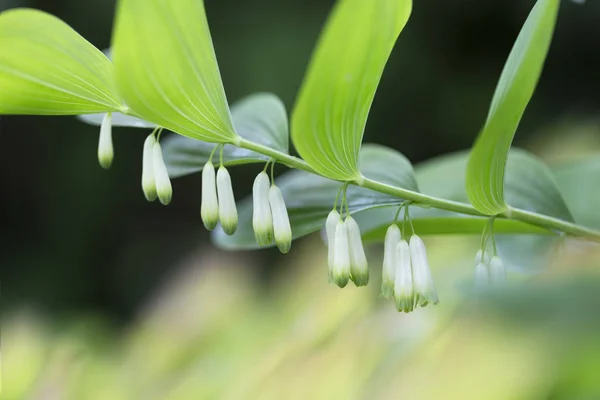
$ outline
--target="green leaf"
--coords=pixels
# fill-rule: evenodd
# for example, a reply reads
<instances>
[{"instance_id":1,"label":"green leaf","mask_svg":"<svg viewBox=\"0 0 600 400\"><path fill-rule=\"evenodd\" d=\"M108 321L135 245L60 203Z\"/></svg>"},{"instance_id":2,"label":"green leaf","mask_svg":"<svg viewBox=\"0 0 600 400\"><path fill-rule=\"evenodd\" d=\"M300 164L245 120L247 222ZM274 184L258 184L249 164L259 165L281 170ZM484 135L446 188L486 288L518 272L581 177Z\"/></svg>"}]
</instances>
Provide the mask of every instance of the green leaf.
<instances>
[{"instance_id":1,"label":"green leaf","mask_svg":"<svg viewBox=\"0 0 600 400\"><path fill-rule=\"evenodd\" d=\"M504 189L504 180L507 155L522 115L535 90L551 41L559 6L559 0L538 0L527 19L513 47L503 70L495 92L485 124L474 146L468 163L466 183L469 199L475 208L484 214L493 215L507 211L508 207L505 201Z\"/></svg>"},{"instance_id":2,"label":"green leaf","mask_svg":"<svg viewBox=\"0 0 600 400\"><path fill-rule=\"evenodd\" d=\"M210 142L225 143L235 142L238 137L233 126L213 47L202 0L165 1L161 0L120 0L117 14L116 25L113 37L112 56L115 65L117 85L127 104L137 116L185 136Z\"/></svg>"},{"instance_id":3,"label":"green leaf","mask_svg":"<svg viewBox=\"0 0 600 400\"><path fill-rule=\"evenodd\" d=\"M293 236L297 238L320 229L324 225L326 217L332 209L338 192L343 183L297 170L282 174L276 181L283 194L291 221ZM418 191L413 169L409 161L401 154L394 150L379 145L369 144L362 148L359 159L359 168L364 175L375 180L415 191ZM252 227L252 198L247 198L238 205L239 223L238 229L233 236L227 236L220 228L214 231L213 239L219 247L231 249L250 249L260 247L256 244ZM349 186L348 191L348 202L349 210L353 213L372 208L401 203L402 199L372 191L356 186Z\"/></svg>"},{"instance_id":4,"label":"green leaf","mask_svg":"<svg viewBox=\"0 0 600 400\"><path fill-rule=\"evenodd\" d=\"M259 93L247 97L232 105L231 111L234 125L239 135L251 141L277 150L288 154L289 142L288 122L285 107L279 98L272 94L266 93ZM197 140L190 139L179 135L173 135L162 141L164 158L170 177L174 178L201 171L208 159L215 145ZM224 165L236 165L257 162L266 162L270 157L248 150L230 145L224 145Z\"/></svg>"},{"instance_id":5,"label":"green leaf","mask_svg":"<svg viewBox=\"0 0 600 400\"><path fill-rule=\"evenodd\" d=\"M292 140L300 155L321 175L338 180L353 180L361 178L357 163L360 148L368 114L385 65L396 40L409 17L412 5L411 0L339 0L328 22L309 67L292 118Z\"/></svg>"},{"instance_id":6,"label":"green leaf","mask_svg":"<svg viewBox=\"0 0 600 400\"><path fill-rule=\"evenodd\" d=\"M573 221L571 214L561 195L555 180L548 166L532 154L520 149L512 149L508 157L506 177L506 198L511 206L569 221ZM417 180L422 193L455 201L466 201L465 178L464 171L467 165L468 152L464 151L432 159L417 166L416 171ZM469 216L431 208L410 207L410 213L416 231L420 234L481 234L488 219L484 217ZM355 218L360 225L365 240L382 241L387 228L393 220L396 208L386 208L358 213ZM500 233L536 234L547 235L554 234L545 229L517 221L507 220L499 218L494 223L495 232Z\"/></svg>"},{"instance_id":7,"label":"green leaf","mask_svg":"<svg viewBox=\"0 0 600 400\"><path fill-rule=\"evenodd\" d=\"M120 113L112 113L112 127L129 127L140 128L153 129L157 125L136 117ZM80 115L77 115L76 118L85 123L96 126L101 126L103 119L106 114L84 114Z\"/></svg>"},{"instance_id":8,"label":"green leaf","mask_svg":"<svg viewBox=\"0 0 600 400\"><path fill-rule=\"evenodd\" d=\"M70 115L119 110L124 108L115 88L112 64L102 53L58 18L40 11L29 9L14 9L0 13L0 114Z\"/></svg>"}]
</instances>

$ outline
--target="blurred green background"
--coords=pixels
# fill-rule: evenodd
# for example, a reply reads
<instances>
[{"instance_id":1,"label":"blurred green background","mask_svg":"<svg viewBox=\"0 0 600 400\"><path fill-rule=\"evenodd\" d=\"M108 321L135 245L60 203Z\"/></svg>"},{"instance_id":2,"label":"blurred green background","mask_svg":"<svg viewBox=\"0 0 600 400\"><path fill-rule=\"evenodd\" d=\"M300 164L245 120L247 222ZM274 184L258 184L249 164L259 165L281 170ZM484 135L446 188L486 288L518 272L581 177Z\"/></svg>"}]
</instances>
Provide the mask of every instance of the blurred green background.
<instances>
[{"instance_id":1,"label":"blurred green background","mask_svg":"<svg viewBox=\"0 0 600 400\"><path fill-rule=\"evenodd\" d=\"M466 301L476 238L434 238L433 265L443 304L408 316L395 313L392 306L377 299L379 281L375 277L368 291L339 290L327 284L322 245L314 236L297 242L287 257L270 250L247 253L225 253L213 248L199 218L200 175L175 180L173 203L167 208L145 201L140 186L142 143L148 131L114 129L115 161L108 172L97 166L96 151L99 130L68 117L8 117L0 119L0 172L2 179L0 203L0 262L3 282L2 305L9 315L4 323L4 349L10 348L10 337L19 340L13 360L26 360L28 376L11 376L33 395L54 382L63 382L76 399L183 398L292 398L372 398L396 398L411 393L420 398L442 397L451 383L473 391L449 398L596 398L594 368L600 366L600 347L593 337L599 327L597 279L584 274L585 288L569 273L550 274L549 282L529 291L529 277L509 294ZM397 148L415 164L434 156L469 147L483 122L501 69L519 30L534 2L515 0L415 1L413 14L388 63L368 121L365 140ZM314 45L333 2L323 0L206 0L206 9L229 102L259 90L277 93L290 111ZM600 2L591 0L584 5L563 1L554 38L540 83L514 141L551 162L565 161L600 149L600 36L598 32ZM106 0L0 0L0 10L22 6L38 8L57 15L100 49L109 47L115 2ZM231 169L237 198L246 197L260 165ZM598 253L579 252L569 265L597 267ZM66 384L75 381L98 388L90 398ZM153 381L153 395L141 396L135 385ZM21 398L22 393L8 391L8 371L4 366L6 398ZM547 298L562 299L561 307L548 307ZM563 342L582 339L573 349ZM478 307L466 310L459 304L474 304ZM574 301L581 313L569 312ZM592 388L578 394L574 387ZM379 265L375 248L372 265ZM423 346L430 338L436 345Z\"/></svg>"}]
</instances>

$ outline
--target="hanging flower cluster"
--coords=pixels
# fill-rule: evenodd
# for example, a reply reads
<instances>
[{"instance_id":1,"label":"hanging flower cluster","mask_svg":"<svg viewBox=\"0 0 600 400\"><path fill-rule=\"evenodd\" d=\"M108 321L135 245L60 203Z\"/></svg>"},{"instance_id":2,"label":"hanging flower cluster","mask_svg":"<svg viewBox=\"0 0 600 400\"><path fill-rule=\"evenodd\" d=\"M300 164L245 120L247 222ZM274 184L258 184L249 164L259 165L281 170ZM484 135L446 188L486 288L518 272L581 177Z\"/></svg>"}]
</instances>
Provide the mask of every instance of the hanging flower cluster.
<instances>
[{"instance_id":1,"label":"hanging flower cluster","mask_svg":"<svg viewBox=\"0 0 600 400\"><path fill-rule=\"evenodd\" d=\"M505 267L500 257L497 256L496 244L493 232L493 224L494 220L492 217L484 229L482 236L482 241L481 248L476 254L475 259L474 282L476 287L485 287L491 285L499 285L506 281L506 274ZM490 256L486 248L490 237L493 256Z\"/></svg>"},{"instance_id":2,"label":"hanging flower cluster","mask_svg":"<svg viewBox=\"0 0 600 400\"><path fill-rule=\"evenodd\" d=\"M426 254L426 248L423 241L418 235L414 234L407 240L403 239L399 227L394 223L387 229L384 245L384 256L382 276L382 295L387 298L393 295L397 310L408 313L419 307L424 307L430 303L435 305L439 302Z\"/></svg>"},{"instance_id":3,"label":"hanging flower cluster","mask_svg":"<svg viewBox=\"0 0 600 400\"><path fill-rule=\"evenodd\" d=\"M172 187L166 166L163 160L162 151L159 141L160 132L158 128L146 138L143 148L142 173L142 188L145 196L148 201L154 201L157 197L162 205L167 205L170 203L172 196Z\"/></svg>"}]
</instances>

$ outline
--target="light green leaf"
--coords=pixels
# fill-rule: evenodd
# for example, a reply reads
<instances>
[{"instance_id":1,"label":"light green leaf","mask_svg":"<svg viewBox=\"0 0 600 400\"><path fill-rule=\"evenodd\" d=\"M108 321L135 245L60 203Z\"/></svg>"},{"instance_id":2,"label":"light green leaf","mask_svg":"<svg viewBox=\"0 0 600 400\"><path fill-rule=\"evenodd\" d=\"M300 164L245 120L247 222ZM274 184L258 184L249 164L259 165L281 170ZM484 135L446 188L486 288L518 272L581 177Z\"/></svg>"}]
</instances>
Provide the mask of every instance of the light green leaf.
<instances>
[{"instance_id":1,"label":"light green leaf","mask_svg":"<svg viewBox=\"0 0 600 400\"><path fill-rule=\"evenodd\" d=\"M311 62L292 116L292 140L300 155L321 175L338 180L351 180L360 179L357 161L368 114L385 65L396 40L409 17L412 5L411 0L339 0L328 22Z\"/></svg>"},{"instance_id":2,"label":"light green leaf","mask_svg":"<svg viewBox=\"0 0 600 400\"><path fill-rule=\"evenodd\" d=\"M288 124L285 106L275 95L267 93L259 93L247 97L232 105L231 111L234 125L238 134L248 140L275 149L281 152L288 153L289 141ZM162 141L163 145L164 160L168 168L170 177L174 178L201 171L215 146L214 144L188 138L178 135L173 135ZM224 165L236 165L257 162L266 162L270 157L248 150L230 145L224 145Z\"/></svg>"},{"instance_id":3,"label":"light green leaf","mask_svg":"<svg viewBox=\"0 0 600 400\"><path fill-rule=\"evenodd\" d=\"M534 155L519 149L512 149L508 157L506 177L506 197L511 206L569 221L573 221L571 214L560 193L554 177L548 167ZM417 166L416 171L417 180L422 193L455 201L466 201L465 178L464 171L467 165L468 152L464 151L432 159ZM431 208L410 207L410 213L416 231L420 234L481 234L487 221L486 217L469 216ZM376 210L370 210L357 214L355 218L360 225L365 240L382 241L385 231L393 219L396 209L387 207ZM553 233L542 228L516 221L499 219L494 222L494 230L498 233L507 233L552 235Z\"/></svg>"},{"instance_id":4,"label":"light green leaf","mask_svg":"<svg viewBox=\"0 0 600 400\"><path fill-rule=\"evenodd\" d=\"M112 64L102 53L58 18L38 10L26 9L14 9L0 13L0 114L70 115L119 110L124 108L115 88Z\"/></svg>"},{"instance_id":5,"label":"light green leaf","mask_svg":"<svg viewBox=\"0 0 600 400\"><path fill-rule=\"evenodd\" d=\"M513 47L503 70L495 92L485 124L476 141L469 160L467 172L466 185L469 199L475 208L484 214L493 215L501 213L507 210L504 191L504 180L507 155L522 115L536 87L552 37L559 6L559 0L538 0L527 19Z\"/></svg>"},{"instance_id":6,"label":"light green leaf","mask_svg":"<svg viewBox=\"0 0 600 400\"><path fill-rule=\"evenodd\" d=\"M117 14L116 25L113 37L112 56L115 65L117 85L127 104L137 116L185 136L210 142L227 143L235 142L238 137L234 129L219 71L206 18L203 1L197 0L166 1L162 0L120 0Z\"/></svg>"},{"instance_id":7,"label":"light green leaf","mask_svg":"<svg viewBox=\"0 0 600 400\"><path fill-rule=\"evenodd\" d=\"M298 170L294 170L281 175L276 181L283 194L291 221L293 236L297 238L320 229L324 225L326 217L332 209L338 192L342 183ZM409 161L402 155L396 151L379 145L370 144L364 146L361 151L359 161L359 169L365 176L382 182L412 190L418 191L413 169ZM256 244L252 227L252 198L247 198L238 205L239 223L238 231L232 236L227 236L220 228L214 231L213 240L221 247L231 249L250 249L260 247ZM401 203L401 199L351 185L348 189L348 202L349 210L353 213L372 208Z\"/></svg>"}]
</instances>

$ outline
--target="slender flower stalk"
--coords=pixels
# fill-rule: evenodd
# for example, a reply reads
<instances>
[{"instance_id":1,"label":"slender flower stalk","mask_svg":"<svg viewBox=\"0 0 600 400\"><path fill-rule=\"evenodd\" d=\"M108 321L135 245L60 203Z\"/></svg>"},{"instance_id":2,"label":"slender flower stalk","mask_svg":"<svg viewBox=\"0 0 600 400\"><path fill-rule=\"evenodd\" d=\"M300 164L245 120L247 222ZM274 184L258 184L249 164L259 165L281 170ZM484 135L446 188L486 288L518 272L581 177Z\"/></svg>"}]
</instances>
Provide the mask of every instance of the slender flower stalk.
<instances>
[{"instance_id":1,"label":"slender flower stalk","mask_svg":"<svg viewBox=\"0 0 600 400\"><path fill-rule=\"evenodd\" d=\"M497 256L493 256L490 261L489 267L490 271L490 282L494 284L501 284L506 281L506 273L504 265L501 259Z\"/></svg>"},{"instance_id":2,"label":"slender flower stalk","mask_svg":"<svg viewBox=\"0 0 600 400\"><path fill-rule=\"evenodd\" d=\"M219 209L219 220L224 231L228 235L233 235L237 229L238 221L238 216L237 211L230 175L226 168L222 166L220 166L217 172L216 180Z\"/></svg>"},{"instance_id":3,"label":"slender flower stalk","mask_svg":"<svg viewBox=\"0 0 600 400\"><path fill-rule=\"evenodd\" d=\"M334 208L329 214L326 221L326 231L328 246L328 263L329 279L331 283L333 280L334 259L335 241L335 234L337 225L341 222L340 220L341 218L339 213Z\"/></svg>"},{"instance_id":4,"label":"slender flower stalk","mask_svg":"<svg viewBox=\"0 0 600 400\"><path fill-rule=\"evenodd\" d=\"M164 205L168 205L172 198L172 187L166 166L163 160L161 145L157 140L153 146L152 162L153 164L153 171L158 199Z\"/></svg>"},{"instance_id":5,"label":"slender flower stalk","mask_svg":"<svg viewBox=\"0 0 600 400\"><path fill-rule=\"evenodd\" d=\"M410 239L409 245L411 257L413 277L416 305L423 307L430 303L436 305L439 301L427 259L425 244L419 236L413 235Z\"/></svg>"},{"instance_id":6,"label":"slender flower stalk","mask_svg":"<svg viewBox=\"0 0 600 400\"><path fill-rule=\"evenodd\" d=\"M273 229L273 218L269 201L270 180L268 174L263 171L255 179L253 186L253 229L257 243L261 246L265 246L271 244L274 236Z\"/></svg>"},{"instance_id":7,"label":"slender flower stalk","mask_svg":"<svg viewBox=\"0 0 600 400\"><path fill-rule=\"evenodd\" d=\"M489 265L490 261L490 257L488 252L482 249L481 249L477 251L475 258L475 262L478 263L482 263L488 265Z\"/></svg>"},{"instance_id":8,"label":"slender flower stalk","mask_svg":"<svg viewBox=\"0 0 600 400\"><path fill-rule=\"evenodd\" d=\"M361 236L360 228L354 219L350 216L348 216L345 221L348 237L348 241L350 257L351 277L356 286L367 286L369 279L369 271L367 259L365 254Z\"/></svg>"},{"instance_id":9,"label":"slender flower stalk","mask_svg":"<svg viewBox=\"0 0 600 400\"><path fill-rule=\"evenodd\" d=\"M350 269L350 260L348 236L347 228L345 221L340 221L335 228L334 253L334 258L332 275L332 279L335 284L341 288L345 287L349 281L351 272Z\"/></svg>"},{"instance_id":10,"label":"slender flower stalk","mask_svg":"<svg viewBox=\"0 0 600 400\"><path fill-rule=\"evenodd\" d=\"M289 218L281 190L272 183L268 193L268 197L272 215L274 239L280 251L285 254L290 250L292 242L292 232Z\"/></svg>"},{"instance_id":11,"label":"slender flower stalk","mask_svg":"<svg viewBox=\"0 0 600 400\"><path fill-rule=\"evenodd\" d=\"M154 133L148 136L145 140L143 148L142 177L142 187L145 197L149 201L156 201L157 195L154 173L153 157L154 147L156 140Z\"/></svg>"},{"instance_id":12,"label":"slender flower stalk","mask_svg":"<svg viewBox=\"0 0 600 400\"><path fill-rule=\"evenodd\" d=\"M114 157L114 153L112 137L112 113L107 113L104 117L101 125L99 138L98 151L98 157L99 163L102 168L106 169L110 168Z\"/></svg>"},{"instance_id":13,"label":"slender flower stalk","mask_svg":"<svg viewBox=\"0 0 600 400\"><path fill-rule=\"evenodd\" d=\"M217 196L216 177L215 169L213 163L209 160L205 165L202 172L202 186L201 209L201 217L204 225L209 231L214 229L218 223L219 219L219 204Z\"/></svg>"},{"instance_id":14,"label":"slender flower stalk","mask_svg":"<svg viewBox=\"0 0 600 400\"><path fill-rule=\"evenodd\" d=\"M413 311L416 306L415 302L416 302L414 290L413 275L411 260L411 250L407 240L399 240L394 250L395 254L394 260L395 262L395 281L393 287L393 292L397 310L406 313Z\"/></svg>"},{"instance_id":15,"label":"slender flower stalk","mask_svg":"<svg viewBox=\"0 0 600 400\"><path fill-rule=\"evenodd\" d=\"M397 246L401 239L401 233L399 228L396 224L392 224L387 230L384 243L384 251L382 275L382 294L385 298L389 298L394 293L395 277L397 266L396 260ZM412 271L411 273L411 282L412 280Z\"/></svg>"}]
</instances>

